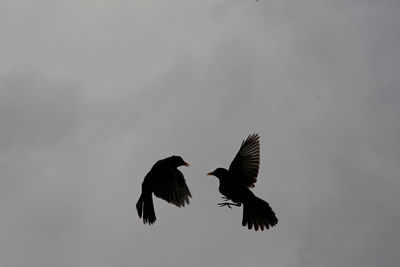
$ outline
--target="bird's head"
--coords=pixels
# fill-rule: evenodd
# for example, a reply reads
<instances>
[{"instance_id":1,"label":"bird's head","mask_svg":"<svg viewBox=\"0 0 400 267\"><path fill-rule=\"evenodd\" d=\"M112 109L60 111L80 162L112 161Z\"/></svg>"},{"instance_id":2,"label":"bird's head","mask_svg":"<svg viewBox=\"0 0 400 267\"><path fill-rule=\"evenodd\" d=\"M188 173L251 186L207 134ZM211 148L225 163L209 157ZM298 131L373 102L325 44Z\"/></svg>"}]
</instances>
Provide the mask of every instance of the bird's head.
<instances>
[{"instance_id":1,"label":"bird's head","mask_svg":"<svg viewBox=\"0 0 400 267\"><path fill-rule=\"evenodd\" d=\"M190 165L181 158L183 157L177 156L173 156L171 157L170 158L170 159L174 166L178 167L183 166L189 167Z\"/></svg>"},{"instance_id":2,"label":"bird's head","mask_svg":"<svg viewBox=\"0 0 400 267\"><path fill-rule=\"evenodd\" d=\"M228 175L228 171L226 169L222 168L217 168L217 169L211 172L207 173L207 175L211 175L215 176L220 179L226 177Z\"/></svg>"}]
</instances>

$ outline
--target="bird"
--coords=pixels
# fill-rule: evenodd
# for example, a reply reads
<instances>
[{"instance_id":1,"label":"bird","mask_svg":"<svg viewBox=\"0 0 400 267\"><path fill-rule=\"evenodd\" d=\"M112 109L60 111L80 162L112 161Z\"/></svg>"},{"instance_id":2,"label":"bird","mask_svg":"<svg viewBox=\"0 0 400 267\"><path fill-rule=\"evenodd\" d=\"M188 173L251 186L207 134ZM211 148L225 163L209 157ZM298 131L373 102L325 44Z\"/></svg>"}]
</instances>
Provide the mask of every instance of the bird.
<instances>
[{"instance_id":1,"label":"bird","mask_svg":"<svg viewBox=\"0 0 400 267\"><path fill-rule=\"evenodd\" d=\"M146 175L142 183L142 189L141 194L136 204L136 208L140 219L143 217L143 223L151 225L156 221L156 217L153 204L152 192L157 197L166 201L179 207L184 207L185 205L190 203L188 199L192 197L183 174L177 168L181 166L185 166L189 167L190 165L182 159L182 157L173 155L167 158L157 161Z\"/></svg>"},{"instance_id":2,"label":"bird","mask_svg":"<svg viewBox=\"0 0 400 267\"><path fill-rule=\"evenodd\" d=\"M250 229L254 228L255 231L267 229L276 225L278 221L275 213L267 202L256 196L250 189L255 187L255 185L259 171L260 159L260 151L259 134L250 134L242 143L238 152L231 163L228 170L224 168L218 168L206 174L217 177L219 180L219 191L223 196L225 202L217 204L221 207L226 206L233 208L230 206L236 206L240 207L243 203L243 213L242 226L246 226ZM227 202L231 199L231 203Z\"/></svg>"}]
</instances>

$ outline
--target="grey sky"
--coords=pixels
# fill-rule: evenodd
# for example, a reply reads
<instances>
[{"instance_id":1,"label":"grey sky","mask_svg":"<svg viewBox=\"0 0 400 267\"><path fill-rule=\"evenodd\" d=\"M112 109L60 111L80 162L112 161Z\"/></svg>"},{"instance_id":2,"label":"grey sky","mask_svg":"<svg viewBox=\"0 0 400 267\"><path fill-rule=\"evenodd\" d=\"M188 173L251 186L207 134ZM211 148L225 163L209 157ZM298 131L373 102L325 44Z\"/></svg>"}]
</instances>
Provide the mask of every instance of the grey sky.
<instances>
[{"instance_id":1,"label":"grey sky","mask_svg":"<svg viewBox=\"0 0 400 267\"><path fill-rule=\"evenodd\" d=\"M41 266L272 266L276 267L399 266L400 186L400 104L400 30L400 1L319 0L293 1L208 0L200 1L88 1L14 1L2 0L0 4L0 215L0 265L10 267ZM276 227L266 232L249 231L241 226L242 209L222 209L215 204L220 201L217 180L205 175L217 167L228 167L243 139L253 131L261 135L261 159L260 174L254 192L271 204L280 221ZM182 169L193 195L190 206L180 209L155 199L157 222L151 227L142 224L134 210L142 180L155 161L173 154L181 155L192 166Z\"/></svg>"}]
</instances>

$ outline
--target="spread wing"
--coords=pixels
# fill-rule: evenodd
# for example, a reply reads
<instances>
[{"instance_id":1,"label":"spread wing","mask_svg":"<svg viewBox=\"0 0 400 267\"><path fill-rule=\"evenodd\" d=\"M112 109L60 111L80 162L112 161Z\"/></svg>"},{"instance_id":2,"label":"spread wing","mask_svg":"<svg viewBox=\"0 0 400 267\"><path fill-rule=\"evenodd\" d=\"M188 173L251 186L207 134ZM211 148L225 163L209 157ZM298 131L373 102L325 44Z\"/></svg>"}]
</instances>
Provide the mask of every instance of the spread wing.
<instances>
[{"instance_id":1,"label":"spread wing","mask_svg":"<svg viewBox=\"0 0 400 267\"><path fill-rule=\"evenodd\" d=\"M260 159L260 153L259 134L251 134L243 141L239 150L229 167L229 171L237 177L242 180L247 187L254 187L257 180L258 173L259 169Z\"/></svg>"},{"instance_id":2,"label":"spread wing","mask_svg":"<svg viewBox=\"0 0 400 267\"><path fill-rule=\"evenodd\" d=\"M192 197L183 175L179 170L175 168L171 168L170 166L164 165L157 169L157 177L153 187L154 195L166 201L179 207L183 207L187 204L189 204L189 198Z\"/></svg>"}]
</instances>

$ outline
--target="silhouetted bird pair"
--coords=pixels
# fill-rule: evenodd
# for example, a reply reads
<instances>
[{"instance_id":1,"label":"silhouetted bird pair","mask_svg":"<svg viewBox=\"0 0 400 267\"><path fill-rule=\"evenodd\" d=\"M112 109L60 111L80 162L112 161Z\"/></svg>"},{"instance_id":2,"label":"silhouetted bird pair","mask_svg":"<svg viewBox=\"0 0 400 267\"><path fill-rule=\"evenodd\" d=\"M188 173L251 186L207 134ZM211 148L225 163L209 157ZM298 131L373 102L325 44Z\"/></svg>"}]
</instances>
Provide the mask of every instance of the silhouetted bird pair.
<instances>
[{"instance_id":1,"label":"silhouetted bird pair","mask_svg":"<svg viewBox=\"0 0 400 267\"><path fill-rule=\"evenodd\" d=\"M242 142L240 149L227 170L223 168L219 168L207 174L216 176L220 183L219 190L226 202L217 204L221 207L224 206L241 206L243 203L243 216L242 225L252 229L253 225L256 231L267 229L277 224L278 220L274 212L271 208L268 203L254 195L249 189L254 187L257 179L260 161L260 155L259 134L251 134L247 139ZM180 156L171 156L156 163L145 177L142 186L142 193L136 205L137 210L140 218L143 218L143 223L153 224L156 219L152 197L152 192L156 196L179 207L182 207L189 203L190 192L183 175L177 168L181 166L190 166Z\"/></svg>"}]
</instances>

